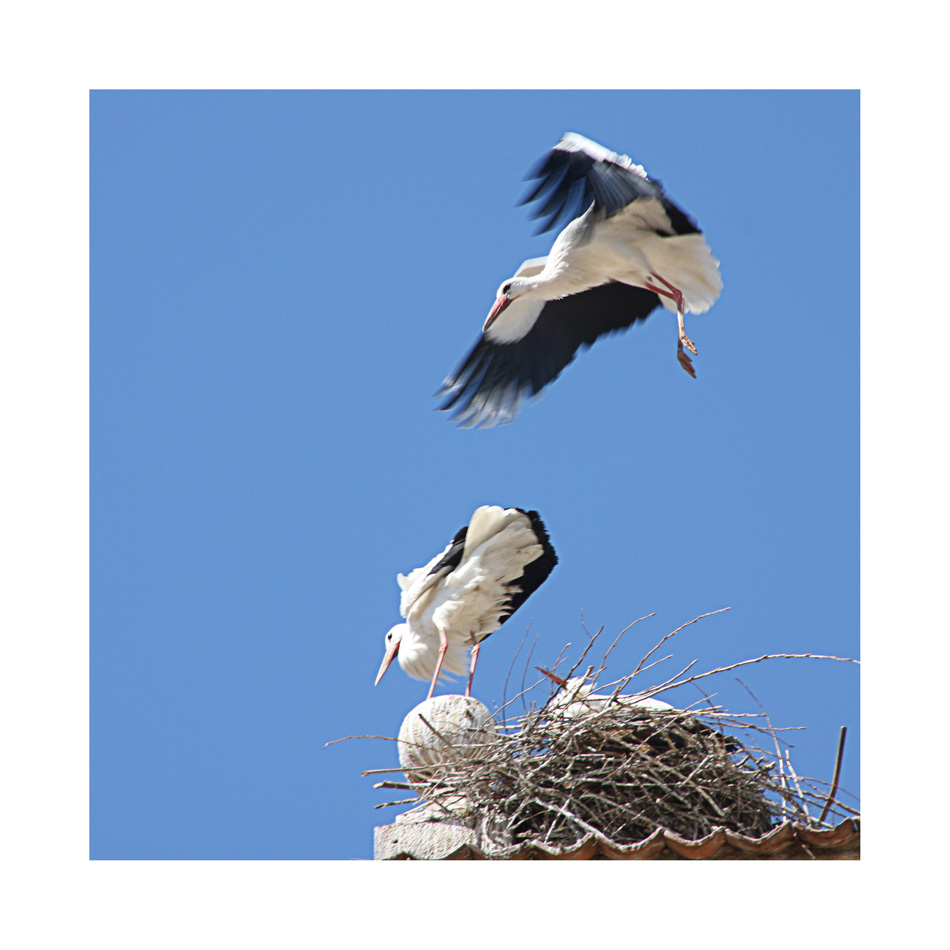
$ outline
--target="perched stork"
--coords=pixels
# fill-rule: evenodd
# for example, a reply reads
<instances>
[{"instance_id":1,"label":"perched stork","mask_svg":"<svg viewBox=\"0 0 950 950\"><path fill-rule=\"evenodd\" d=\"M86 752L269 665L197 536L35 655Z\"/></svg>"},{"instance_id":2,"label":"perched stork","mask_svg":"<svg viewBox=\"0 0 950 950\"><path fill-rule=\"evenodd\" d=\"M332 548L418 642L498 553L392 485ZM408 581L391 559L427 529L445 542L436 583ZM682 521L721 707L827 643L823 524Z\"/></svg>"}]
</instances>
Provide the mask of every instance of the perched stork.
<instances>
[{"instance_id":1,"label":"perched stork","mask_svg":"<svg viewBox=\"0 0 950 950\"><path fill-rule=\"evenodd\" d=\"M635 694L618 696L592 694L593 684L589 682L589 675L565 679L544 668L535 667L560 687L558 691L545 707L548 713L564 720L575 720L595 715L609 706L615 708L620 707L630 710L643 710L649 713L681 714L682 718L677 720L684 732L709 738L715 737L722 742L726 752L736 751L738 747L733 738L717 732L688 713L658 699ZM664 738L651 736L646 741L661 752L670 746ZM680 745L675 736L670 736L673 746Z\"/></svg>"},{"instance_id":2,"label":"perched stork","mask_svg":"<svg viewBox=\"0 0 950 950\"><path fill-rule=\"evenodd\" d=\"M544 668L535 667L542 673L559 686L559 690L546 706L549 713L555 712L563 718L579 718L597 713L608 705L617 705L632 708L640 708L656 712L679 712L674 706L654 698L635 695L616 695L618 696L592 694L593 684L589 683L587 675L565 679Z\"/></svg>"},{"instance_id":3,"label":"perched stork","mask_svg":"<svg viewBox=\"0 0 950 950\"><path fill-rule=\"evenodd\" d=\"M685 312L705 313L718 298L722 285L716 261L696 223L669 199L658 182L650 179L641 166L575 133L567 133L527 177L541 181L522 203L545 197L546 201L534 217L549 216L542 232L550 229L558 219L570 219L555 241L548 257L526 260L513 277L502 283L476 344L436 395L446 397L439 409L454 410L458 425L488 427L512 421L526 395L538 395L574 358L577 350L607 333L622 330L643 319L661 304L678 317L677 356L685 371L696 377L688 351L696 355L696 347L685 333Z\"/></svg>"},{"instance_id":4,"label":"perched stork","mask_svg":"<svg viewBox=\"0 0 950 950\"><path fill-rule=\"evenodd\" d=\"M400 610L407 622L396 625L385 636L385 654L376 678L377 685L396 655L403 670L413 678L430 681L429 698L443 670L456 674L470 673L465 696L469 696L481 642L502 625L546 579L558 561L538 512L484 505L475 511L468 526L461 528L443 552L407 576L396 576L402 592ZM471 646L470 666L465 660Z\"/></svg>"}]
</instances>

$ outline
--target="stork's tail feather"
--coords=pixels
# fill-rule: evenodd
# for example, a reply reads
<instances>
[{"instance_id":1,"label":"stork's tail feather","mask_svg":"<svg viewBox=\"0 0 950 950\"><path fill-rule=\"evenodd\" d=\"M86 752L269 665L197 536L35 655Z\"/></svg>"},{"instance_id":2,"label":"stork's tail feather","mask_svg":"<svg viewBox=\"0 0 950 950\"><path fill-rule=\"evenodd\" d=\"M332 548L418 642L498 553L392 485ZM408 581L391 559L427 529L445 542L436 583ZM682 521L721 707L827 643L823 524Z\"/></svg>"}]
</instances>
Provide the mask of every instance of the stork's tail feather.
<instances>
[{"instance_id":1,"label":"stork's tail feather","mask_svg":"<svg viewBox=\"0 0 950 950\"><path fill-rule=\"evenodd\" d=\"M720 261L713 256L702 234L696 233L663 238L661 242L650 246L651 261L657 272L675 285L683 294L687 312L696 314L706 312L719 297L723 284L719 271ZM667 309L675 310L675 303L662 296L661 301Z\"/></svg>"}]
</instances>

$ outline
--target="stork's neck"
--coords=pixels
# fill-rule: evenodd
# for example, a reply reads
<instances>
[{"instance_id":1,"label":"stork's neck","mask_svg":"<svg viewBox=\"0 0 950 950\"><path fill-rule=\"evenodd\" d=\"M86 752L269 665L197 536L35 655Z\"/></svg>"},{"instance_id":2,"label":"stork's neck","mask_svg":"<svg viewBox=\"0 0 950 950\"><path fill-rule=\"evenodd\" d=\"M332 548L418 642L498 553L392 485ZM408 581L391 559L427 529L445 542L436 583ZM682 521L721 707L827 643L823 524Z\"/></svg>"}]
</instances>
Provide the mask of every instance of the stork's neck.
<instances>
[{"instance_id":1,"label":"stork's neck","mask_svg":"<svg viewBox=\"0 0 950 950\"><path fill-rule=\"evenodd\" d=\"M590 273L564 259L557 259L552 255L539 275L529 278L522 278L520 284L511 288L513 292L520 292L532 297L547 300L552 300L571 295L588 289L597 281L593 281Z\"/></svg>"}]
</instances>

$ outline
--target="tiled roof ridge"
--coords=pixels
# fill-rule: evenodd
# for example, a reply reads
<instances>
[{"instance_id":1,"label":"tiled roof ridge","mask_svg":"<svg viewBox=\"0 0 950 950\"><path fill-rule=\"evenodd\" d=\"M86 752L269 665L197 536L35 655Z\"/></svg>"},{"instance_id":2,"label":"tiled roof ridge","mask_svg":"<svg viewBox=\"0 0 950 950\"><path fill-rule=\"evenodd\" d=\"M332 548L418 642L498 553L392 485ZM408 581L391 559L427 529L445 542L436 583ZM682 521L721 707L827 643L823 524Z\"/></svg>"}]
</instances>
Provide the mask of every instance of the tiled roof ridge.
<instances>
[{"instance_id":1,"label":"tiled roof ridge","mask_svg":"<svg viewBox=\"0 0 950 950\"><path fill-rule=\"evenodd\" d=\"M589 833L572 846L565 848L553 847L538 841L529 841L507 848L483 850L472 844L462 844L437 859L444 860L587 860L598 857L612 860L773 858L777 857L826 858L858 858L860 843L860 818L846 819L833 828L818 830L796 823L786 821L761 837L750 837L718 827L701 839L688 840L665 828L658 828L647 839L631 844L618 844L603 836ZM396 859L414 859L414 854L404 852L391 856Z\"/></svg>"}]
</instances>

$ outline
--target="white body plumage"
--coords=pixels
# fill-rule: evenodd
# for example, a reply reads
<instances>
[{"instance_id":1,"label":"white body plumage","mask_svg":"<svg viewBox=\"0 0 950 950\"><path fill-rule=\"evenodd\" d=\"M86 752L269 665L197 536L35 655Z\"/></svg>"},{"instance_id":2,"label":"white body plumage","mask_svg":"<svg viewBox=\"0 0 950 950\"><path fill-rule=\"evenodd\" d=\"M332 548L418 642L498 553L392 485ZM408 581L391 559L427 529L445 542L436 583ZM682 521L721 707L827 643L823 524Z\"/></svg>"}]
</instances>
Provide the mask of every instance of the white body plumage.
<instances>
[{"instance_id":1,"label":"white body plumage","mask_svg":"<svg viewBox=\"0 0 950 950\"><path fill-rule=\"evenodd\" d=\"M645 318L660 305L677 316L677 357L684 370L696 376L688 352L696 354L696 347L685 333L684 314L707 312L723 289L718 264L696 223L666 196L661 186L627 156L617 154L575 133L567 133L530 177L542 182L525 201L545 200L540 215L550 215L546 230L562 217L572 218L556 238L548 257L526 260L511 279L502 282L479 339L460 366L445 381L439 395L447 397L440 409L454 410L460 425L493 426L511 421L525 397L539 394L574 358L579 348Z\"/></svg>"},{"instance_id":2,"label":"white body plumage","mask_svg":"<svg viewBox=\"0 0 950 950\"><path fill-rule=\"evenodd\" d=\"M587 682L587 677L575 677L565 681L561 679L562 687L545 707L547 713L568 719L576 719L596 714L608 706L616 707L637 708L655 712L677 712L676 708L669 704L651 697L644 697L636 695L618 695L613 698L610 694L602 695L592 693L593 686ZM556 682L560 680L547 671L542 671Z\"/></svg>"},{"instance_id":3,"label":"white body plumage","mask_svg":"<svg viewBox=\"0 0 950 950\"><path fill-rule=\"evenodd\" d=\"M474 661L469 669L468 653L495 631L546 577L557 561L538 513L496 506L482 506L475 511L470 522L439 555L409 574L396 576L402 592L400 610L406 621L393 627L386 635L386 652L376 680L377 684L395 657L404 671L413 678L435 682L446 672L460 674L474 671Z\"/></svg>"},{"instance_id":4,"label":"white body plumage","mask_svg":"<svg viewBox=\"0 0 950 950\"><path fill-rule=\"evenodd\" d=\"M508 301L486 319L483 331L488 339L498 342L514 342L523 338L532 328L549 301L574 296L611 281L645 289L658 283L653 275L660 274L682 292L683 313L703 313L709 310L723 289L718 263L701 233L662 236L660 230L672 226L659 200L642 198L610 218L593 206L561 231L548 257L525 260L514 276L500 286L497 298ZM674 297L658 295L656 301L675 314L678 308ZM578 300L578 319L583 319L584 300Z\"/></svg>"}]
</instances>

